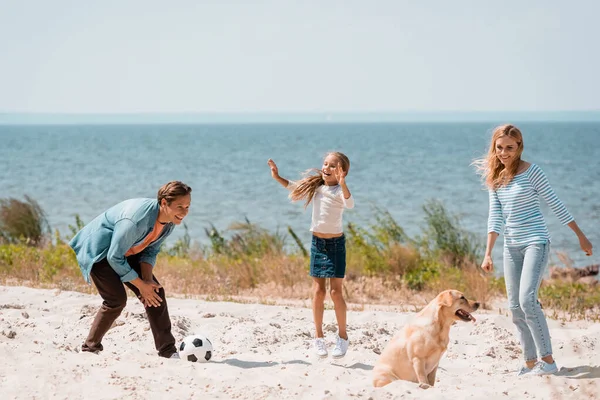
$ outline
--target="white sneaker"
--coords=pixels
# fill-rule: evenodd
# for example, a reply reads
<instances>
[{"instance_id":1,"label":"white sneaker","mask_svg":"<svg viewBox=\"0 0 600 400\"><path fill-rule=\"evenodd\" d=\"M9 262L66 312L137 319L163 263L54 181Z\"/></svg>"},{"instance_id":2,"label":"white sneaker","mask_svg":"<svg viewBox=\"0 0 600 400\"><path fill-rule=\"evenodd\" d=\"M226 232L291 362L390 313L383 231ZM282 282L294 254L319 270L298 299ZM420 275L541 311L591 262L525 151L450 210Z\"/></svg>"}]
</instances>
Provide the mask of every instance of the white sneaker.
<instances>
[{"instance_id":1,"label":"white sneaker","mask_svg":"<svg viewBox=\"0 0 600 400\"><path fill-rule=\"evenodd\" d=\"M328 356L328 353L326 344L325 339L321 337L322 338L316 338L314 342L314 347L315 351L318 356L323 358Z\"/></svg>"},{"instance_id":2,"label":"white sneaker","mask_svg":"<svg viewBox=\"0 0 600 400\"><path fill-rule=\"evenodd\" d=\"M517 376L522 376L528 374L533 370L531 369L526 366L522 366L520 370L518 371Z\"/></svg>"},{"instance_id":3,"label":"white sneaker","mask_svg":"<svg viewBox=\"0 0 600 400\"><path fill-rule=\"evenodd\" d=\"M532 375L552 375L559 371L558 370L556 363L557 362L552 363L552 364L544 362L543 360L540 360L534 367L531 372Z\"/></svg>"},{"instance_id":4,"label":"white sneaker","mask_svg":"<svg viewBox=\"0 0 600 400\"><path fill-rule=\"evenodd\" d=\"M176 353L178 352L174 353L168 358L173 359L180 359L180 357L178 353Z\"/></svg>"},{"instance_id":5,"label":"white sneaker","mask_svg":"<svg viewBox=\"0 0 600 400\"><path fill-rule=\"evenodd\" d=\"M332 352L332 357L335 358L341 358L345 356L348 349L349 344L349 340L344 339L338 336L338 337L335 348Z\"/></svg>"}]
</instances>

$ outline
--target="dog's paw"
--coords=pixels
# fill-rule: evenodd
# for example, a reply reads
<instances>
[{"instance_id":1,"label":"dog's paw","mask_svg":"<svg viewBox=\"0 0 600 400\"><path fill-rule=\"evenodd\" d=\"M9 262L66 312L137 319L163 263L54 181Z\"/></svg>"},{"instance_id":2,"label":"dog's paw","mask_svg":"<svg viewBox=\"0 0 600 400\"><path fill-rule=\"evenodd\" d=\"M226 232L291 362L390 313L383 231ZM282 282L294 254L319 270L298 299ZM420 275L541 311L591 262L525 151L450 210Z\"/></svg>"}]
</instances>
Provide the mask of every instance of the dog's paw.
<instances>
[{"instance_id":1,"label":"dog's paw","mask_svg":"<svg viewBox=\"0 0 600 400\"><path fill-rule=\"evenodd\" d=\"M432 386L426 383L420 383L419 386L422 389L427 389L431 387Z\"/></svg>"}]
</instances>

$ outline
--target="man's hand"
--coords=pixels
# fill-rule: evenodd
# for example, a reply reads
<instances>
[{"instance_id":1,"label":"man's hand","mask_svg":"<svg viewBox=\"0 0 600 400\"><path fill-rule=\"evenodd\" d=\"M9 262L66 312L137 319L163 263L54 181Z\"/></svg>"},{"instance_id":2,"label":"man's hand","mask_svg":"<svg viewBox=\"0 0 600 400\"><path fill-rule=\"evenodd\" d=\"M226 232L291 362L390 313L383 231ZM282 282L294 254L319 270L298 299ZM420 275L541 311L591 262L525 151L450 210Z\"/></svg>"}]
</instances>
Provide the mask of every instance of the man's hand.
<instances>
[{"instance_id":1,"label":"man's hand","mask_svg":"<svg viewBox=\"0 0 600 400\"><path fill-rule=\"evenodd\" d=\"M153 281L144 281L138 278L140 280L134 283L138 289L140 294L139 296L140 300L144 305L146 307L157 307L161 305L162 300L158 293L159 289L163 287L162 286Z\"/></svg>"}]
</instances>

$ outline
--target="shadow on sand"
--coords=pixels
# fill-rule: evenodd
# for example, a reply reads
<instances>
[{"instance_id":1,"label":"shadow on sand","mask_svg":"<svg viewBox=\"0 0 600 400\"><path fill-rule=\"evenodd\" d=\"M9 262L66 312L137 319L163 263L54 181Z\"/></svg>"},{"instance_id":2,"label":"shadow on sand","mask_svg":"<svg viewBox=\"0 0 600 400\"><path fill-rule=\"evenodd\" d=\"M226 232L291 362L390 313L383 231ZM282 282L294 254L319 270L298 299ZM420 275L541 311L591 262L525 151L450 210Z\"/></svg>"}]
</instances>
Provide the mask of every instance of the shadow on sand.
<instances>
[{"instance_id":1,"label":"shadow on sand","mask_svg":"<svg viewBox=\"0 0 600 400\"><path fill-rule=\"evenodd\" d=\"M562 367L554 376L560 376L567 377L573 379L595 379L600 378L600 366L579 366L575 367Z\"/></svg>"},{"instance_id":2,"label":"shadow on sand","mask_svg":"<svg viewBox=\"0 0 600 400\"><path fill-rule=\"evenodd\" d=\"M359 369L368 371L373 370L374 366L366 364L362 363L355 363L351 365L347 365L349 366L338 364L332 363L331 365L344 368L351 369Z\"/></svg>"},{"instance_id":3,"label":"shadow on sand","mask_svg":"<svg viewBox=\"0 0 600 400\"><path fill-rule=\"evenodd\" d=\"M225 364L245 369L256 368L260 368L271 367L279 365L294 364L311 365L311 363L301 360L295 360L280 362L273 362L247 361L234 358L216 362L215 363Z\"/></svg>"}]
</instances>

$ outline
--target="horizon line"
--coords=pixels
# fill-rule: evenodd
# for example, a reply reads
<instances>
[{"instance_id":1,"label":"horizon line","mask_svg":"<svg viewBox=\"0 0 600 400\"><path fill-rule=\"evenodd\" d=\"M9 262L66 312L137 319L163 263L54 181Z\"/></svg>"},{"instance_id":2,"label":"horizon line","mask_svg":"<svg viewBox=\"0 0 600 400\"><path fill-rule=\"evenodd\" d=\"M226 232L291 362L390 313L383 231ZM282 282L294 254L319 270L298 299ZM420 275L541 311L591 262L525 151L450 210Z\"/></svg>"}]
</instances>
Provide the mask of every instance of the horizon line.
<instances>
[{"instance_id":1,"label":"horizon line","mask_svg":"<svg viewBox=\"0 0 600 400\"><path fill-rule=\"evenodd\" d=\"M524 122L600 122L600 110L583 110L519 111L515 110L495 111L458 111L443 110L439 111L350 111L328 112L323 111L289 112L281 111L277 112L267 111L225 112L98 112L91 113L67 112L24 112L0 111L0 125L109 124L186 124L219 123L371 123L402 122L489 122L501 120L505 121L510 120Z\"/></svg>"}]
</instances>

